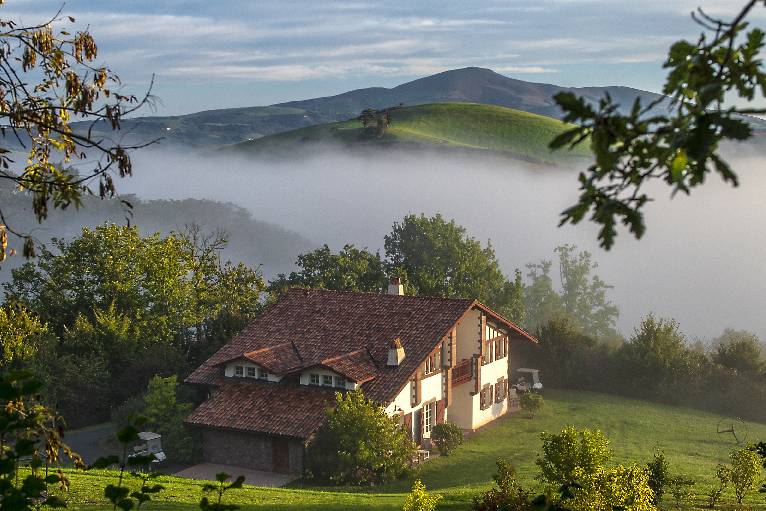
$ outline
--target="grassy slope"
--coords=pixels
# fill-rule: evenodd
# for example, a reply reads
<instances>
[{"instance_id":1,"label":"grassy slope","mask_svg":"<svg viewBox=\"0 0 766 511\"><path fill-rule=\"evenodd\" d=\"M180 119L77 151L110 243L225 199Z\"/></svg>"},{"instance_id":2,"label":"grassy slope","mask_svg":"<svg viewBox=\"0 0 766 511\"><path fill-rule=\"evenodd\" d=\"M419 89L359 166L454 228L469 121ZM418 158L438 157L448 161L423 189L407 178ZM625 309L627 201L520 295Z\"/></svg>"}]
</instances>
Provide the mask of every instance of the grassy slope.
<instances>
[{"instance_id":1,"label":"grassy slope","mask_svg":"<svg viewBox=\"0 0 766 511\"><path fill-rule=\"evenodd\" d=\"M612 440L616 462L646 463L656 449L664 449L672 468L698 481L695 491L699 494L700 508L707 491L713 483L716 463L726 462L728 453L735 447L730 436L717 434L716 430L720 417L712 414L592 393L549 391L546 395L546 410L533 420L516 417L502 420L476 434L450 457L435 459L424 465L419 475L429 488L437 490L446 497L440 509L466 509L472 495L490 483L496 458L503 456L512 460L526 486L536 489L534 460L540 448L539 432L556 431L567 425L602 429ZM262 489L250 487L232 492L228 501L242 505L245 510L278 510L295 509L315 511L345 511L353 509L380 510L399 510L408 481L371 489L288 489ZM88 509L104 508L101 490L114 476L103 471L85 475L74 475L69 507ZM167 489L159 498L164 502L154 503L146 509L193 510L201 495L201 483L175 478L163 478ZM766 425L750 423L750 441L766 438ZM760 509L765 509L763 496L756 494L749 502Z\"/></svg>"},{"instance_id":2,"label":"grassy slope","mask_svg":"<svg viewBox=\"0 0 766 511\"><path fill-rule=\"evenodd\" d=\"M392 112L391 126L381 138L370 136L356 120L328 124L303 128L235 145L236 150L255 153L289 151L295 149L296 145L314 142L328 142L349 145L389 146L406 145L430 147L444 147L490 151L547 163L554 163L568 161L586 154L584 147L573 153L566 151L554 153L548 149L548 143L567 127L559 121L548 117L497 106L463 103L439 103L398 109Z\"/></svg>"}]
</instances>

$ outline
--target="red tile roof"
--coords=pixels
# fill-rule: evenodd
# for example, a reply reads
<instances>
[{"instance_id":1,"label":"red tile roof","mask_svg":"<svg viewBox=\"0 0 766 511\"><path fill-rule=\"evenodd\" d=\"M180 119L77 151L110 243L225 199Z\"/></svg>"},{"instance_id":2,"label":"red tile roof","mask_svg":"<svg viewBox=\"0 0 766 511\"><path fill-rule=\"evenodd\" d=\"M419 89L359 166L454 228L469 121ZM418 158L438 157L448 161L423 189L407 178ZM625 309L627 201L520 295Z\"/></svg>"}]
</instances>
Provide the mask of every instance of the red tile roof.
<instances>
[{"instance_id":1,"label":"red tile roof","mask_svg":"<svg viewBox=\"0 0 766 511\"><path fill-rule=\"evenodd\" d=\"M240 359L251 361L255 364L260 366L275 374L281 375L303 366L303 362L298 353L294 343L288 342L272 346L259 349L235 356L230 359L219 362L218 365L225 364L232 361Z\"/></svg>"},{"instance_id":2,"label":"red tile roof","mask_svg":"<svg viewBox=\"0 0 766 511\"><path fill-rule=\"evenodd\" d=\"M353 381L358 384L363 384L375 378L380 370L372 359L367 350L358 350L353 352L336 357L326 359L322 361L320 365L340 374Z\"/></svg>"},{"instance_id":3,"label":"red tile roof","mask_svg":"<svg viewBox=\"0 0 766 511\"><path fill-rule=\"evenodd\" d=\"M334 404L334 394L333 390L317 387L259 382L238 381L225 383L208 399L199 406L185 421L189 425L206 427L232 429L307 439L322 424L326 407Z\"/></svg>"},{"instance_id":4,"label":"red tile roof","mask_svg":"<svg viewBox=\"0 0 766 511\"><path fill-rule=\"evenodd\" d=\"M207 360L185 380L189 383L227 386L220 364L244 357L278 375L316 366L327 367L362 385L366 396L380 403L389 403L407 383L423 361L467 312L474 307L479 308L510 329L513 337L537 342L534 338L484 305L474 300L317 290L291 289L237 336ZM229 410L238 405L214 397L202 404L207 415L221 417L219 427L236 427L236 419L225 420L226 413L214 410L217 405ZM292 392L273 396L274 401L268 409L291 408L298 396L291 393L308 390L304 388L295 389L285 384L271 387ZM399 366L387 367L388 349L397 338L405 349L405 357ZM242 393L228 397L235 400L251 398ZM289 412L274 412L280 418ZM297 416L301 423L311 422Z\"/></svg>"}]
</instances>

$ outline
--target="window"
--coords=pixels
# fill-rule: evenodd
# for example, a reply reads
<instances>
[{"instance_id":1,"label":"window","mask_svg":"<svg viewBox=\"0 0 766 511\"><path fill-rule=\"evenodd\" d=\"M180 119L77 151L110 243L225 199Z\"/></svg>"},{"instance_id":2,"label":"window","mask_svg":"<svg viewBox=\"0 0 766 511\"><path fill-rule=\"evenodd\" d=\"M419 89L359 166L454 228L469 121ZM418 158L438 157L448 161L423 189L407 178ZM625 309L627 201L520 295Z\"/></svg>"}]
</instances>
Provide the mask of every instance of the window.
<instances>
[{"instance_id":1,"label":"window","mask_svg":"<svg viewBox=\"0 0 766 511\"><path fill-rule=\"evenodd\" d=\"M242 366L235 366L235 376L239 377L243 377L244 375L244 367Z\"/></svg>"},{"instance_id":2,"label":"window","mask_svg":"<svg viewBox=\"0 0 766 511\"><path fill-rule=\"evenodd\" d=\"M435 409L436 404L437 403L433 402L428 404L423 407L424 418L423 419L424 429L424 433L430 433L435 420Z\"/></svg>"},{"instance_id":3,"label":"window","mask_svg":"<svg viewBox=\"0 0 766 511\"><path fill-rule=\"evenodd\" d=\"M313 385L319 385L320 383L320 381L319 374L310 374L310 384Z\"/></svg>"},{"instance_id":4,"label":"window","mask_svg":"<svg viewBox=\"0 0 766 511\"><path fill-rule=\"evenodd\" d=\"M332 386L333 384L333 377L330 375L323 375L323 381L322 385L325 386Z\"/></svg>"},{"instance_id":5,"label":"window","mask_svg":"<svg viewBox=\"0 0 766 511\"><path fill-rule=\"evenodd\" d=\"M258 378L264 380L268 379L269 374L263 369L259 368L258 372L259 374Z\"/></svg>"},{"instance_id":6,"label":"window","mask_svg":"<svg viewBox=\"0 0 766 511\"><path fill-rule=\"evenodd\" d=\"M442 348L440 348L431 355L426 359L424 366L424 375L429 375L438 372L440 368L441 358L440 353Z\"/></svg>"},{"instance_id":7,"label":"window","mask_svg":"<svg viewBox=\"0 0 766 511\"><path fill-rule=\"evenodd\" d=\"M488 408L492 405L492 401L493 387L491 384L485 384L480 393L480 409L484 410Z\"/></svg>"},{"instance_id":8,"label":"window","mask_svg":"<svg viewBox=\"0 0 766 511\"><path fill-rule=\"evenodd\" d=\"M256 368L254 367L247 367L246 369L247 373L247 377L252 378L256 378Z\"/></svg>"},{"instance_id":9,"label":"window","mask_svg":"<svg viewBox=\"0 0 766 511\"><path fill-rule=\"evenodd\" d=\"M335 376L334 379L335 383L335 387L341 388L345 388L346 386L346 381L344 377L340 376Z\"/></svg>"},{"instance_id":10,"label":"window","mask_svg":"<svg viewBox=\"0 0 766 511\"><path fill-rule=\"evenodd\" d=\"M507 382L505 378L501 378L495 385L495 403L501 403L507 396Z\"/></svg>"}]
</instances>

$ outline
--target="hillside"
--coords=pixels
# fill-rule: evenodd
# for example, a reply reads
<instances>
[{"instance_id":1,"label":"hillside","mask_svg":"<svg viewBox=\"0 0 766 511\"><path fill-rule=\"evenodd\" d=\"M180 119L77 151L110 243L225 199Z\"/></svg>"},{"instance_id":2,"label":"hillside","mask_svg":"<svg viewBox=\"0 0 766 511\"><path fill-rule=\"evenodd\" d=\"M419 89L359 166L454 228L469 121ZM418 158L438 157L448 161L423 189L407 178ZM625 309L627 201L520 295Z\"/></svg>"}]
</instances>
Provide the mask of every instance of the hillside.
<instances>
[{"instance_id":1,"label":"hillside","mask_svg":"<svg viewBox=\"0 0 766 511\"><path fill-rule=\"evenodd\" d=\"M539 433L543 431L555 432L568 425L602 429L612 441L615 463L646 463L658 448L664 451L674 472L695 479L695 508L703 509L706 494L714 484L716 463L726 463L728 453L737 447L730 436L715 433L723 417L714 414L600 394L570 391L547 391L546 407L539 417L531 420L516 416L498 421L473 435L451 457L437 458L425 463L418 475L429 488L445 495L439 510L465 510L474 494L490 485L497 457L508 457L517 469L521 482L534 491L541 491L534 478L538 472L534 462L540 447ZM403 494L410 487L410 480L393 484L369 488L348 487L325 489L312 488L268 489L247 486L227 494L226 502L239 504L244 511L266 510L345 511L357 510L390 511L401 509ZM71 474L70 509L104 509L103 487L117 478L115 473L92 471L85 475ZM194 510L201 496L201 482L163 476L157 481L167 487L149 509ZM766 438L766 425L750 423L749 441ZM745 503L754 509L766 509L762 495L755 493ZM730 503L733 497L728 492L723 498ZM664 508L672 507L668 497Z\"/></svg>"},{"instance_id":2,"label":"hillside","mask_svg":"<svg viewBox=\"0 0 766 511\"><path fill-rule=\"evenodd\" d=\"M40 227L29 213L30 206L27 198L14 193L6 183L0 183L0 202L3 206L5 216L10 225L23 232L31 232L41 243L47 243L55 237L68 239L79 235L84 226L92 227L107 222L125 225L130 215L130 224L139 226L140 233L145 235L157 232L183 231L188 224L198 224L206 234L222 231L227 234L229 242L222 255L224 259L245 263L253 267L260 267L269 278L280 272L290 271L297 255L314 248L315 244L297 233L273 224L256 219L244 208L228 203L197 199L171 200L144 200L134 196L123 196L133 205L132 216L115 200L103 200L86 196L82 209L52 210L46 222ZM0 265L0 282L9 281L12 269L22 264L25 259L14 256Z\"/></svg>"},{"instance_id":3,"label":"hillside","mask_svg":"<svg viewBox=\"0 0 766 511\"><path fill-rule=\"evenodd\" d=\"M288 154L293 155L299 150L312 151L328 145L335 145L345 148L447 148L459 150L477 150L497 153L535 162L560 163L586 156L584 148L574 153L563 151L554 153L548 149L549 141L567 128L560 121L539 115L497 106L461 103L441 103L398 108L391 112L391 124L383 136L377 137L374 128L363 128L360 122L355 120L332 123L295 130L241 143L225 150L252 155L264 155L280 157Z\"/></svg>"},{"instance_id":4,"label":"hillside","mask_svg":"<svg viewBox=\"0 0 766 511\"><path fill-rule=\"evenodd\" d=\"M379 109L401 104L408 106L449 102L465 102L501 106L556 118L561 114L551 98L557 92L568 90L577 92L595 102L607 92L620 101L624 108L628 109L637 95L648 101L658 98L656 94L627 87L602 87L568 88L550 84L529 82L513 79L483 68L472 67L447 71L408 82L392 88L374 87L355 90L332 96L287 102L276 105L213 110L178 116L141 117L123 120L120 138L126 143L138 143L163 137L163 144L201 147L231 144L303 127L346 120L356 116L365 108ZM109 134L105 124L102 133ZM85 124L77 123L82 129Z\"/></svg>"}]
</instances>

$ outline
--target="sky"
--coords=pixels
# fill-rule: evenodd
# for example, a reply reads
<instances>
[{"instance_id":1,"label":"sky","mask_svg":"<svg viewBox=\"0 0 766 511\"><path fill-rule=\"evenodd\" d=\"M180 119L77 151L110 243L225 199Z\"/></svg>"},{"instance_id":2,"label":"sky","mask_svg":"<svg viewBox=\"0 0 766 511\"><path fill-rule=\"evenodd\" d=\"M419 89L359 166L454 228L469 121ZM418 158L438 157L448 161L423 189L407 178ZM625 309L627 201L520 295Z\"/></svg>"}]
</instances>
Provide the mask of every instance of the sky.
<instances>
[{"instance_id":1,"label":"sky","mask_svg":"<svg viewBox=\"0 0 766 511\"><path fill-rule=\"evenodd\" d=\"M664 78L662 63L670 44L680 38L693 38L699 31L689 14L701 4L710 15L731 18L743 4L742 0L481 0L440 1L222 0L211 1L191 0L67 0L63 13L74 17L78 28L88 27L99 43L99 58L122 78L126 92L141 93L155 74L155 93L159 99L156 114L172 115L217 108L265 105L291 100L330 95L368 86L394 86L412 79L450 69L471 66L486 67L513 78L568 86L623 85L659 92ZM1 8L4 17L34 24L57 12L62 0L8 0ZM766 19L766 9L759 9L752 18L758 23Z\"/></svg>"}]
</instances>

